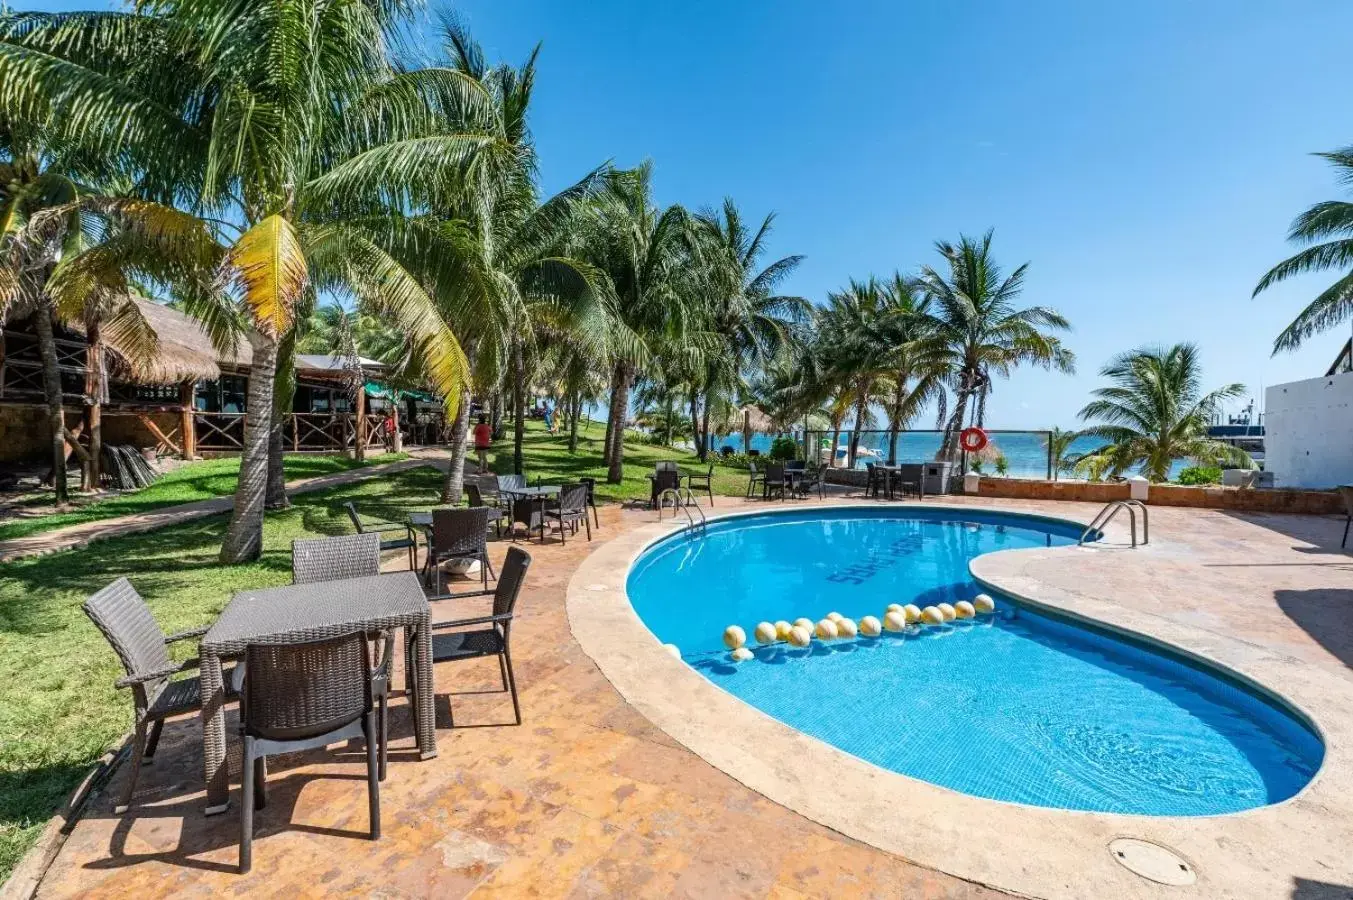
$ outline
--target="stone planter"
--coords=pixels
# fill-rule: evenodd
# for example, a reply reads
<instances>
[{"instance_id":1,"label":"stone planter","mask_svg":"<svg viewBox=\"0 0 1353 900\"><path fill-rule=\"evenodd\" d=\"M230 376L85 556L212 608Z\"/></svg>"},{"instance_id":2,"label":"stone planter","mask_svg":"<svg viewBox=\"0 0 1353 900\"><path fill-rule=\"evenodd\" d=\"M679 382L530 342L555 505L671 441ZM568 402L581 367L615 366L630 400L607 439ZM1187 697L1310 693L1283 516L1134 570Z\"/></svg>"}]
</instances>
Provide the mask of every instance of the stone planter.
<instances>
[{"instance_id":1,"label":"stone planter","mask_svg":"<svg viewBox=\"0 0 1353 900\"><path fill-rule=\"evenodd\" d=\"M981 476L977 473L970 472L965 474L963 480L964 494L978 494L980 490Z\"/></svg>"}]
</instances>

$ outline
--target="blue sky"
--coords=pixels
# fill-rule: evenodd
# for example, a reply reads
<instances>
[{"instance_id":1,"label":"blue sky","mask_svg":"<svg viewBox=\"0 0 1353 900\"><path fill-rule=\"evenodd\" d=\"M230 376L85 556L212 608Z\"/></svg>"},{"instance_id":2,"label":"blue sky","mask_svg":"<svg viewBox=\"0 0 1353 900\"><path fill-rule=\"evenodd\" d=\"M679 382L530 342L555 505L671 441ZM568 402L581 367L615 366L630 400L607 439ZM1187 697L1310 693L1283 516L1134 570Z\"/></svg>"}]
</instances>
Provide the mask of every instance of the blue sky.
<instances>
[{"instance_id":1,"label":"blue sky","mask_svg":"<svg viewBox=\"0 0 1353 900\"><path fill-rule=\"evenodd\" d=\"M538 40L544 43L533 119L546 189L560 189L606 159L623 166L652 158L659 202L703 207L732 195L748 217L777 212L774 255L806 254L806 261L784 289L818 301L851 278L936 262L933 241L996 228L996 255L1009 267L1030 261L1025 300L1061 309L1076 328L1066 339L1081 361L1075 377L1029 370L998 384L988 408L991 427L1070 426L1110 355L1138 345L1191 339L1202 346L1208 386L1241 380L1257 395L1262 385L1324 374L1348 330L1316 338L1298 353L1269 358L1273 337L1333 275L1297 280L1250 301L1258 276L1291 251L1283 237L1292 218L1310 203L1342 194L1325 163L1309 154L1353 143L1348 101L1353 3L1142 0L1129 4L993 0L964 4L934 2L690 2L466 0L431 8L460 16L494 57L520 62ZM101 5L61 1L12 5L46 9Z\"/></svg>"},{"instance_id":2,"label":"blue sky","mask_svg":"<svg viewBox=\"0 0 1353 900\"><path fill-rule=\"evenodd\" d=\"M1250 301L1256 279L1287 253L1286 226L1306 205L1341 193L1323 162L1308 154L1353 143L1347 95L1353 3L1142 0L1131 4L1064 2L644 3L611 1L467 0L453 7L493 56L519 62L537 41L543 41L534 123L547 188L557 189L607 158L622 166L653 158L659 200L703 207L731 194L747 215L778 214L773 252L808 257L786 289L818 300L850 278L935 262L934 241L995 227L997 257L1010 267L1030 261L1025 300L1059 308L1076 326L1068 341L1081 361L1076 377L1029 371L996 386L988 421L994 427L1070 426L1108 357L1136 345L1189 339L1202 345L1208 383L1241 381L1251 387L1323 374L1347 333L1325 335L1296 353L1270 359L1272 338L1330 277L1297 281Z\"/></svg>"}]
</instances>

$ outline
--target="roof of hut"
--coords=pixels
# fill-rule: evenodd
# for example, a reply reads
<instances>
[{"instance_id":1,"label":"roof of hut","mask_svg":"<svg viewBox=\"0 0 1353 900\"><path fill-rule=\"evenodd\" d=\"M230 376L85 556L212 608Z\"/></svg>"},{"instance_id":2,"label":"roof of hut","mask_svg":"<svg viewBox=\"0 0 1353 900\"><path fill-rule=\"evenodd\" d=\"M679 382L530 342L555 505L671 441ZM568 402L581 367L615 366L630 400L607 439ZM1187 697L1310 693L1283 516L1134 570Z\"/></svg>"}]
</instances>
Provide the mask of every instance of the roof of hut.
<instances>
[{"instance_id":1,"label":"roof of hut","mask_svg":"<svg viewBox=\"0 0 1353 900\"><path fill-rule=\"evenodd\" d=\"M741 408L735 424L740 429L745 421L751 432L758 433L770 433L778 430L769 415L755 405L748 405Z\"/></svg>"}]
</instances>

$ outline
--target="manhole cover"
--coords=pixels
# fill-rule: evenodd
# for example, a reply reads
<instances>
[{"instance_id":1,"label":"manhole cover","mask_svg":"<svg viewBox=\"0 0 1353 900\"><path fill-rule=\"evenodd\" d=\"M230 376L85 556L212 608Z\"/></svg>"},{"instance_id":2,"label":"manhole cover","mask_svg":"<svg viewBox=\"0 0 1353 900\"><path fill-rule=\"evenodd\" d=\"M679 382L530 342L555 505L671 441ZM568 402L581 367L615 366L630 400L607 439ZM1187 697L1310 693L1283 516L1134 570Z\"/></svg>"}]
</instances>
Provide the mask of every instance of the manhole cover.
<instances>
[{"instance_id":1,"label":"manhole cover","mask_svg":"<svg viewBox=\"0 0 1353 900\"><path fill-rule=\"evenodd\" d=\"M1193 884L1197 878L1193 868L1183 859L1172 851L1155 843L1133 838L1121 838L1113 840L1108 847L1115 860L1129 870L1142 877L1160 884L1178 886Z\"/></svg>"}]
</instances>

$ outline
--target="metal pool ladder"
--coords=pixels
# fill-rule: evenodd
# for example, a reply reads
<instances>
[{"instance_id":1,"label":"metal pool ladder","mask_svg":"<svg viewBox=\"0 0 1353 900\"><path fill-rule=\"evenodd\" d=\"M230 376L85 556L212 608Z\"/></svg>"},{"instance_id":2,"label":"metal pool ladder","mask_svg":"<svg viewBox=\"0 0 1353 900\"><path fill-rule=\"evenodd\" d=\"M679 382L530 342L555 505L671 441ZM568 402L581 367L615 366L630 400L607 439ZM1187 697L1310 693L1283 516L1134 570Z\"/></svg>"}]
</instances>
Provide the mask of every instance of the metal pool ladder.
<instances>
[{"instance_id":1,"label":"metal pool ladder","mask_svg":"<svg viewBox=\"0 0 1353 900\"><path fill-rule=\"evenodd\" d=\"M1126 508L1130 517L1131 543L1132 548L1138 547L1135 509L1140 509L1142 516L1142 545L1149 545L1149 514L1147 506L1138 499L1115 500L1105 505L1083 532L1077 544L1082 545L1096 532L1102 533L1109 523L1120 510Z\"/></svg>"},{"instance_id":2,"label":"metal pool ladder","mask_svg":"<svg viewBox=\"0 0 1353 900\"><path fill-rule=\"evenodd\" d=\"M703 535L706 529L706 517L696 501L694 496L688 487L684 501L680 490L673 488L667 488L658 495L657 502L658 517L661 521L666 498L671 495L673 503L673 515L675 519L677 509L681 509L685 513L688 520L688 530L692 536L699 534ZM689 512L693 507L698 514L698 520Z\"/></svg>"}]
</instances>

